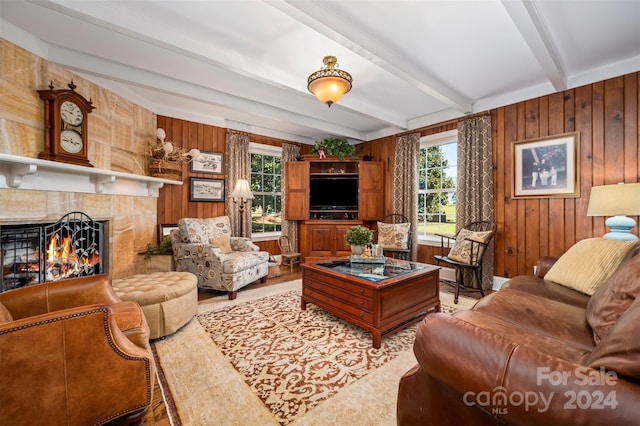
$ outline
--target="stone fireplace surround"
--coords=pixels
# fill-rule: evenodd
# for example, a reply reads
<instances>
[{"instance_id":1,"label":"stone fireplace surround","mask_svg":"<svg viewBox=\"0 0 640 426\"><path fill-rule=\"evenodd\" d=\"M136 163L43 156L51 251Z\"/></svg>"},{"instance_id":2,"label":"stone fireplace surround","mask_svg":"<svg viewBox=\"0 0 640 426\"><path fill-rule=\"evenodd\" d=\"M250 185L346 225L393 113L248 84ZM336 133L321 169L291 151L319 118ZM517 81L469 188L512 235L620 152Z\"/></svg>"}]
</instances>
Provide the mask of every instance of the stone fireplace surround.
<instances>
[{"instance_id":1,"label":"stone fireplace surround","mask_svg":"<svg viewBox=\"0 0 640 426\"><path fill-rule=\"evenodd\" d=\"M157 197L149 192L148 184L143 184L143 193L117 190L112 193L109 188L113 183L139 186L123 179L122 175L134 175L144 179L150 179L146 172L148 156L146 151L151 137L154 141L157 118L154 112L77 75L38 55L38 46L30 44L31 39L21 40L20 46L0 37L0 62L12 65L0 68L0 80L3 84L3 94L0 98L0 153L9 156L17 156L34 161L38 169L34 175L24 174L20 186L8 186L4 177L0 177L0 223L54 222L69 211L83 211L94 220L109 220L109 253L110 275L115 278L123 278L138 272L138 253L144 250L147 244L156 242ZM62 87L72 80L77 86L76 91L93 100L96 109L90 114L88 122L89 144L89 160L95 166L92 171L100 170L107 173L93 179L74 172L67 174L65 180L55 183L48 176L57 167L66 167L61 163L38 164L38 153L43 150L43 121L44 107L35 90L47 87L52 80L56 86ZM80 182L89 188L86 192L79 190L76 184ZM42 183L34 183L31 179L46 176ZM96 183L102 183L103 192L95 191ZM5 164L1 163L0 170L5 172Z\"/></svg>"},{"instance_id":2,"label":"stone fireplace surround","mask_svg":"<svg viewBox=\"0 0 640 426\"><path fill-rule=\"evenodd\" d=\"M0 253L2 270L0 274L0 292L20 287L86 275L109 274L107 244L109 220L96 220L80 212L69 212L55 222L35 223L24 223L12 225L0 224Z\"/></svg>"},{"instance_id":3,"label":"stone fireplace surround","mask_svg":"<svg viewBox=\"0 0 640 426\"><path fill-rule=\"evenodd\" d=\"M158 190L165 184L183 184L179 182L139 175L60 163L0 153L0 225L54 222L69 211L82 211L95 220L108 222L105 238L109 245L105 248L109 256L105 263L110 266L109 274L114 278L120 278L139 272L137 253L153 238L157 214L157 203Z\"/></svg>"},{"instance_id":4,"label":"stone fireplace surround","mask_svg":"<svg viewBox=\"0 0 640 426\"><path fill-rule=\"evenodd\" d=\"M90 194L14 189L0 189L0 224L15 224L29 222L41 223L54 222L65 213L71 211L83 211L95 220L109 221L107 240L109 257L110 275L114 278L126 277L138 272L138 253L150 242L154 240L157 207L156 206L157 198Z\"/></svg>"}]
</instances>

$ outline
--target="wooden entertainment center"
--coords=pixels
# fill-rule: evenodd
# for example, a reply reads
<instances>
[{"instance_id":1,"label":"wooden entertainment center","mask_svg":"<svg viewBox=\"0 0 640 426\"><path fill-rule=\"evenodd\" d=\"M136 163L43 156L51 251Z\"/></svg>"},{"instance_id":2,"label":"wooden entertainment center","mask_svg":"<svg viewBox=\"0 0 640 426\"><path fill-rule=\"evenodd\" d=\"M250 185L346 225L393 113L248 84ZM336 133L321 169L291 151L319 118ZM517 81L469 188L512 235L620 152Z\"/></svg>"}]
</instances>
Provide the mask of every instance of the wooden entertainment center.
<instances>
[{"instance_id":1,"label":"wooden entertainment center","mask_svg":"<svg viewBox=\"0 0 640 426\"><path fill-rule=\"evenodd\" d=\"M371 222L381 220L384 214L383 181L383 162L348 159L330 158L320 159L315 155L304 160L286 163L285 203L286 219L299 221L299 248L305 262L331 257L345 256L350 254L350 248L344 242L344 232L349 228L356 225L371 227Z\"/></svg>"}]
</instances>

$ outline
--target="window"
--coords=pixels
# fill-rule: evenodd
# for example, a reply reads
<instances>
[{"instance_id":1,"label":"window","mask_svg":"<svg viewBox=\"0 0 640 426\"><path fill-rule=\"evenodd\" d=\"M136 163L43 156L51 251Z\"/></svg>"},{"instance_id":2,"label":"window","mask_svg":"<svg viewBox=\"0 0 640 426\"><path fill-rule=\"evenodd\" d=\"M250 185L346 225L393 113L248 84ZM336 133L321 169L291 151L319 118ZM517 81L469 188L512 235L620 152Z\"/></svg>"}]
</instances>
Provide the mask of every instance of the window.
<instances>
[{"instance_id":1,"label":"window","mask_svg":"<svg viewBox=\"0 0 640 426\"><path fill-rule=\"evenodd\" d=\"M434 241L440 242L440 238L432 235L436 233L454 234L456 221L457 179L457 129L421 138L420 154L418 172L418 221L417 232L418 240L423 242Z\"/></svg>"},{"instance_id":2,"label":"window","mask_svg":"<svg viewBox=\"0 0 640 426\"><path fill-rule=\"evenodd\" d=\"M282 164L281 159L282 151L279 147L250 143L251 190L255 197L252 201L251 218L252 240L269 239L280 236L282 214L282 194L281 190Z\"/></svg>"}]
</instances>

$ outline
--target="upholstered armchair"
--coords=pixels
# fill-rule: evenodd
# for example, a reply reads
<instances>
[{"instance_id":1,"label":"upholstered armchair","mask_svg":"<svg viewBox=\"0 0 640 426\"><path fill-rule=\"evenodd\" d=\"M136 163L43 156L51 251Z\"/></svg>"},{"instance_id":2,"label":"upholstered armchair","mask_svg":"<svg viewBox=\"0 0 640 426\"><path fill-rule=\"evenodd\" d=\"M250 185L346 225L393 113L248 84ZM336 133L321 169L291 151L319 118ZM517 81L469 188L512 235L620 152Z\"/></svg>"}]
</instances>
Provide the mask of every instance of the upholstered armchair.
<instances>
[{"instance_id":1,"label":"upholstered armchair","mask_svg":"<svg viewBox=\"0 0 640 426\"><path fill-rule=\"evenodd\" d=\"M220 217L203 219L185 218L178 221L178 229L172 230L170 235L173 249L175 267L176 271L191 272L197 276L199 288L205 288L228 292L228 296L231 301L236 298L239 289L259 279L265 283L268 272L268 263L269 253L261 250L247 238L231 236L230 220L226 215Z\"/></svg>"},{"instance_id":2,"label":"upholstered armchair","mask_svg":"<svg viewBox=\"0 0 640 426\"><path fill-rule=\"evenodd\" d=\"M122 302L113 291L109 277L105 275L97 275L28 286L0 293L0 425L86 425L103 424L116 419L124 419L131 423L140 420L146 413L150 404L155 376L154 360L149 344L149 329L141 309L135 302Z\"/></svg>"}]
</instances>

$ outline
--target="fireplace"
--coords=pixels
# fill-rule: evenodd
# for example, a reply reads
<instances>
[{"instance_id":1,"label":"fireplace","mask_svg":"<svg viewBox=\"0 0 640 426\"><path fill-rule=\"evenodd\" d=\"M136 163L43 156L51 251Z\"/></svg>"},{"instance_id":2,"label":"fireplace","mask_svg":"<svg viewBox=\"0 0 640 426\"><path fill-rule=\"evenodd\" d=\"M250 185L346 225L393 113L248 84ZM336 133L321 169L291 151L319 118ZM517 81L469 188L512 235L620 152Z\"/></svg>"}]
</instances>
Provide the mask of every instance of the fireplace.
<instances>
[{"instance_id":1,"label":"fireplace","mask_svg":"<svg viewBox=\"0 0 640 426\"><path fill-rule=\"evenodd\" d=\"M46 282L56 281L68 278L106 273L108 260L106 239L109 233L104 231L108 225L108 221L95 221L82 212L70 212L54 223L39 223L0 225L0 258L2 266L2 272L0 276L0 292L20 287Z\"/></svg>"}]
</instances>

